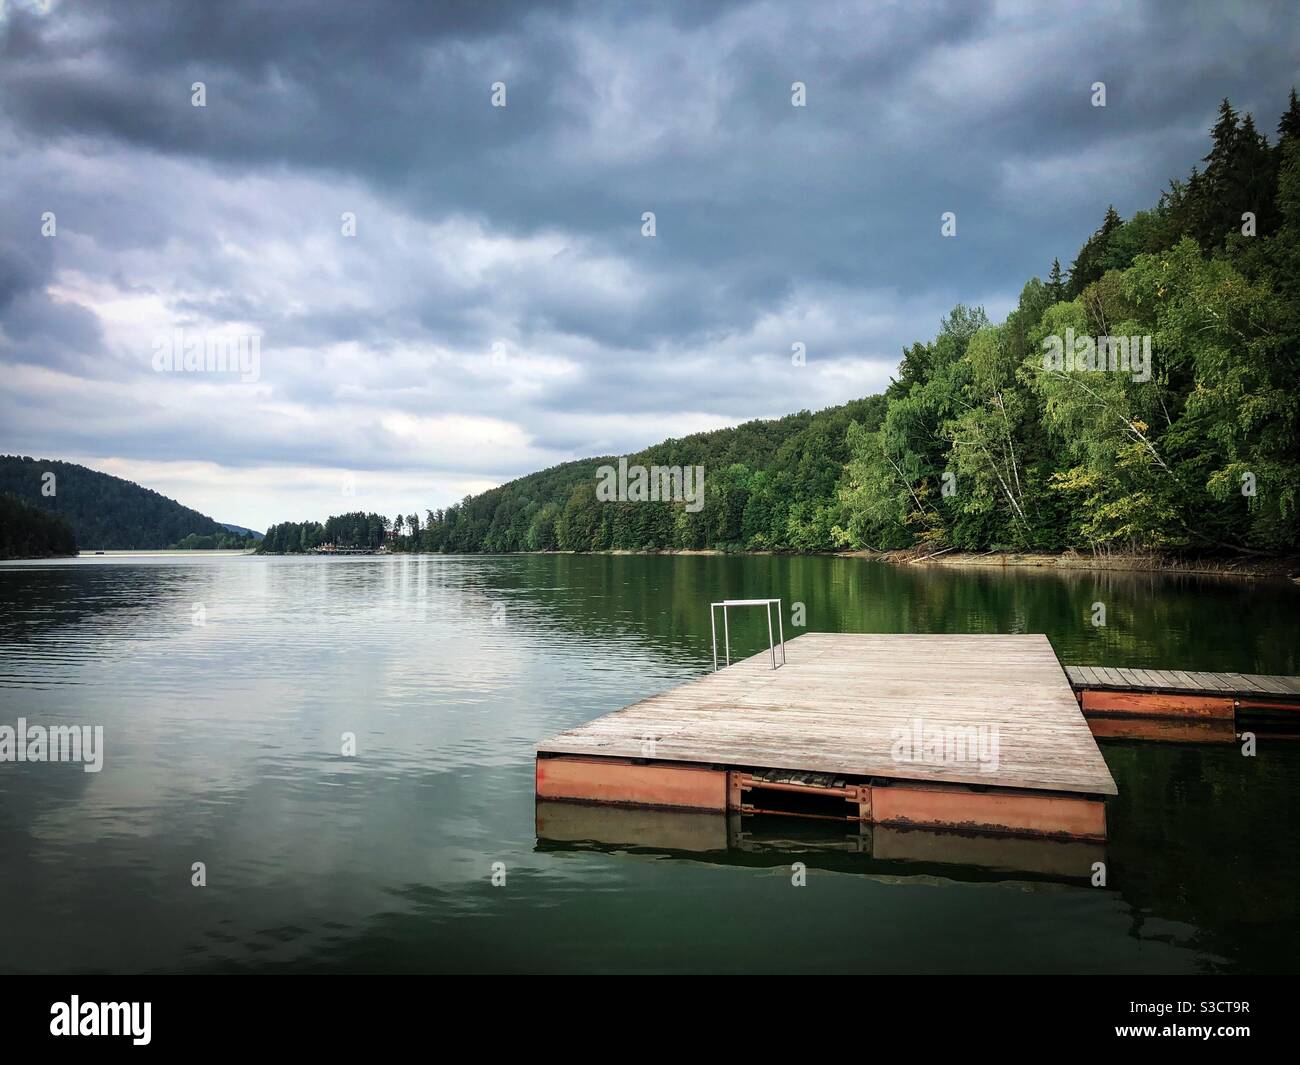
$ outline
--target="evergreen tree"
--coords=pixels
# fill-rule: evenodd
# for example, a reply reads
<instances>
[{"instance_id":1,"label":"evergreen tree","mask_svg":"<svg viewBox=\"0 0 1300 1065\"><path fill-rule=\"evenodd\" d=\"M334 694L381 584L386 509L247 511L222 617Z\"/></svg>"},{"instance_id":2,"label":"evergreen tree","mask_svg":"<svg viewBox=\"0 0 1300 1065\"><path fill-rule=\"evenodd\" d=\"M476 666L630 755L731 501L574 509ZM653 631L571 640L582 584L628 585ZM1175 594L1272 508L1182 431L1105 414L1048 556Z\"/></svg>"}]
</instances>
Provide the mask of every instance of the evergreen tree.
<instances>
[{"instance_id":1,"label":"evergreen tree","mask_svg":"<svg viewBox=\"0 0 1300 1065\"><path fill-rule=\"evenodd\" d=\"M1122 226L1123 221L1113 205L1109 205L1102 224L1088 239L1080 250L1071 267L1067 295L1070 299L1077 298L1087 286L1101 277L1104 272L1103 258L1109 247L1112 235Z\"/></svg>"},{"instance_id":2,"label":"evergreen tree","mask_svg":"<svg viewBox=\"0 0 1300 1065\"><path fill-rule=\"evenodd\" d=\"M1054 258L1050 272L1047 287L1052 304L1066 299L1066 286L1060 265L1059 258Z\"/></svg>"},{"instance_id":3,"label":"evergreen tree","mask_svg":"<svg viewBox=\"0 0 1300 1065\"><path fill-rule=\"evenodd\" d=\"M1283 154L1288 140L1300 140L1300 105L1295 88L1291 88L1288 109L1281 117L1277 126L1278 142L1275 151L1280 158Z\"/></svg>"}]
</instances>

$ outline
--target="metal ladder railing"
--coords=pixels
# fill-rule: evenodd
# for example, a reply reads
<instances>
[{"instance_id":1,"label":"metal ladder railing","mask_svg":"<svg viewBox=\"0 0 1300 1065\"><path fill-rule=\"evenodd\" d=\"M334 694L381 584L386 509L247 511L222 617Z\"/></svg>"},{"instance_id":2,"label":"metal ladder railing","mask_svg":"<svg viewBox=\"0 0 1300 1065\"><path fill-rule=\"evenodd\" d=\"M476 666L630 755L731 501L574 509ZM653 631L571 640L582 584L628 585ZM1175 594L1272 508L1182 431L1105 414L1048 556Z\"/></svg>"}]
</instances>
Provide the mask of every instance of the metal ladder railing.
<instances>
[{"instance_id":1,"label":"metal ladder railing","mask_svg":"<svg viewBox=\"0 0 1300 1065\"><path fill-rule=\"evenodd\" d=\"M780 665L787 663L784 643L782 609L782 599L768 599L724 600L710 604L713 660L714 671L718 670L718 660L716 642L716 608L721 607L723 616L725 665L730 666L728 608L744 606L765 606L769 632L769 646L772 658L772 668L777 670L776 652L777 644L773 635L771 606L776 603L781 659Z\"/></svg>"}]
</instances>

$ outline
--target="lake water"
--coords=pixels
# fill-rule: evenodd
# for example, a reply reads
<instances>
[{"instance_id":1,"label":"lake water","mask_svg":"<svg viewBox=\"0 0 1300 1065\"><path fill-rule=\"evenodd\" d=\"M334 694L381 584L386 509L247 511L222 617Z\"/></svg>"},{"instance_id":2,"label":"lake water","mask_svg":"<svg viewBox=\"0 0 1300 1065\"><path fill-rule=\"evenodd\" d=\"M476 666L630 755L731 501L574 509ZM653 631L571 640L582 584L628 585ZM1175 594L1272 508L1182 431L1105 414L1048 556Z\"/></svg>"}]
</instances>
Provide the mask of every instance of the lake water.
<instances>
[{"instance_id":1,"label":"lake water","mask_svg":"<svg viewBox=\"0 0 1300 1065\"><path fill-rule=\"evenodd\" d=\"M561 556L292 558L157 555L0 565L0 724L103 725L103 771L88 774L78 765L0 762L0 969L8 971L1091 971L1114 972L1294 971L1300 951L1300 744L1264 739L1253 759L1237 747L1104 741L1102 748L1120 792L1108 805L1107 886L971 854L962 838L903 838L901 851L857 844L838 826L779 822L696 834L706 845L650 844L618 824L589 842L537 839L532 748L539 739L699 675L710 666L709 600L774 595L805 606L807 630L894 632L1046 632L1064 662L1300 675L1300 593L1291 584L1148 575L898 567L852 558ZM732 627L737 652L767 647L761 612ZM207 886L191 886L193 862L205 863ZM356 757L341 755L342 734L356 734ZM806 864L807 886L791 885L794 862ZM1095 602L1106 604L1106 627L1091 624Z\"/></svg>"}]
</instances>

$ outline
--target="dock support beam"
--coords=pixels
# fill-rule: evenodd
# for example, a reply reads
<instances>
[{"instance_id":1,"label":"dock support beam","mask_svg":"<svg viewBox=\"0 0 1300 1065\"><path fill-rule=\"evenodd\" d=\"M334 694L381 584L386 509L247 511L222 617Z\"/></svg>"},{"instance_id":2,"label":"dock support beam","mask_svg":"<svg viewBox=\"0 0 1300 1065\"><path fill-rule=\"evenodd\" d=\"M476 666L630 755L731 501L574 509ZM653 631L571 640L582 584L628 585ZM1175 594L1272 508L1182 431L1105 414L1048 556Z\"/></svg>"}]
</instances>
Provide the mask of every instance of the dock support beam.
<instances>
[{"instance_id":1,"label":"dock support beam","mask_svg":"<svg viewBox=\"0 0 1300 1065\"><path fill-rule=\"evenodd\" d=\"M1081 707L1084 713L1118 714L1149 717L1179 717L1189 719L1233 719L1235 712L1235 699L1230 697L1182 694L1184 693L1116 691L1100 689L1084 689L1081 694Z\"/></svg>"},{"instance_id":2,"label":"dock support beam","mask_svg":"<svg viewBox=\"0 0 1300 1065\"><path fill-rule=\"evenodd\" d=\"M886 782L846 783L833 787L773 782L739 769L611 758L558 755L536 759L536 789L537 799L661 808L803 816L883 825L1103 841L1106 837L1105 804L1102 797L1006 788L977 789L964 785L895 780ZM843 802L842 813L800 815L784 808L772 795L782 793L822 800L828 810ZM766 797L762 801L751 798L756 790Z\"/></svg>"}]
</instances>

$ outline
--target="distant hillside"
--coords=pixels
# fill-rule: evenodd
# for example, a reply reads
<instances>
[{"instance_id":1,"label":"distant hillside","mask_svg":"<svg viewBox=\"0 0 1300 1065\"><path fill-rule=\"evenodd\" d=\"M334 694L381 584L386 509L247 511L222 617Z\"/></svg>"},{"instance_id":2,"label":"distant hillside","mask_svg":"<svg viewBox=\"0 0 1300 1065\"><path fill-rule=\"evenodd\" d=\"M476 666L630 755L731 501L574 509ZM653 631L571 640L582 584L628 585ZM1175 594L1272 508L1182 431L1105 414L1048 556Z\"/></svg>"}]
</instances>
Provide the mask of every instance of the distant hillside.
<instances>
[{"instance_id":1,"label":"distant hillside","mask_svg":"<svg viewBox=\"0 0 1300 1065\"><path fill-rule=\"evenodd\" d=\"M41 558L76 555L77 547L73 531L68 522L61 517L25 503L10 495L0 493L0 559Z\"/></svg>"},{"instance_id":2,"label":"distant hillside","mask_svg":"<svg viewBox=\"0 0 1300 1065\"><path fill-rule=\"evenodd\" d=\"M394 551L490 552L661 548L691 549L712 548L809 551L833 549L833 527L842 515L834 492L848 457L847 436L851 423L878 427L886 406L879 395L812 413L807 411L661 442L625 458L629 467L703 467L705 486L698 503L643 506L631 501L603 502L597 497L598 468L618 465L620 457L608 456L571 461L515 480L443 510L427 511L423 522L418 515L352 514L332 517L326 522L288 522L271 526L259 550L267 553L300 552L328 541L343 546L377 546L385 542Z\"/></svg>"},{"instance_id":3,"label":"distant hillside","mask_svg":"<svg viewBox=\"0 0 1300 1065\"><path fill-rule=\"evenodd\" d=\"M211 518L137 484L72 463L19 456L0 456L0 491L67 520L81 550L164 549L190 535L224 535L228 530Z\"/></svg>"},{"instance_id":4,"label":"distant hillside","mask_svg":"<svg viewBox=\"0 0 1300 1065\"><path fill-rule=\"evenodd\" d=\"M232 523L221 522L220 525L229 532L234 533L240 536L252 536L255 541L260 541L264 538L264 534Z\"/></svg>"}]
</instances>

